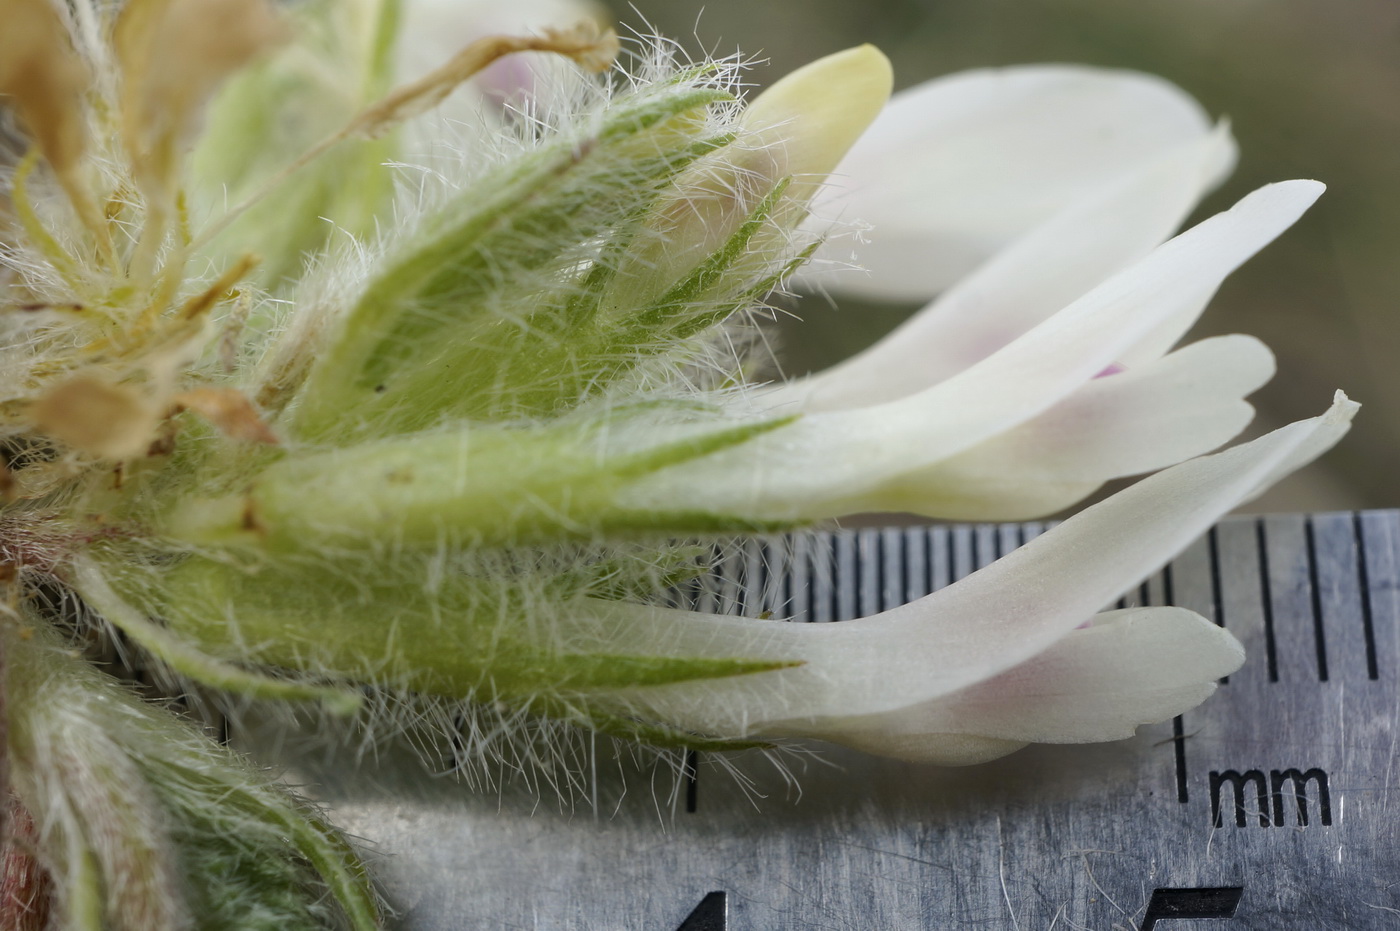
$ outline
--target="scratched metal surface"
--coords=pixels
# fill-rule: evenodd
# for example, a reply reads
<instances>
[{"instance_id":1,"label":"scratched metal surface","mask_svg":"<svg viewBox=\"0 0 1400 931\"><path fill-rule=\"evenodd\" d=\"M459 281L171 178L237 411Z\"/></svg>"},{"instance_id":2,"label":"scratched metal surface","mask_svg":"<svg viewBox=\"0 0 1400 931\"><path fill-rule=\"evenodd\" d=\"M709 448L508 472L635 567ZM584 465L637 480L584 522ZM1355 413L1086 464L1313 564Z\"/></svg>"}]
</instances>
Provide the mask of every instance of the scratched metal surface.
<instances>
[{"instance_id":1,"label":"scratched metal surface","mask_svg":"<svg viewBox=\"0 0 1400 931\"><path fill-rule=\"evenodd\" d=\"M670 776L636 769L620 799L618 765L602 760L593 787L599 803L564 806L509 787L481 796L443 779L428 783L391 765L347 780L337 764L304 768L298 775L319 784L338 821L377 846L381 874L406 929L635 929L639 931L775 931L779 929L1163 929L1167 931L1357 931L1400 927L1400 801L1396 725L1400 671L1400 511L1230 519L1125 600L1186 605L1225 625L1246 641L1250 659L1204 707L1116 745L1029 749L986 766L951 771L884 761L832 749L817 761L794 761L801 795L760 755L738 760L749 787L702 755L694 782L669 795ZM700 598L709 608L789 612L818 623L866 614L948 583L1040 530L1027 526L870 531L755 543Z\"/></svg>"}]
</instances>

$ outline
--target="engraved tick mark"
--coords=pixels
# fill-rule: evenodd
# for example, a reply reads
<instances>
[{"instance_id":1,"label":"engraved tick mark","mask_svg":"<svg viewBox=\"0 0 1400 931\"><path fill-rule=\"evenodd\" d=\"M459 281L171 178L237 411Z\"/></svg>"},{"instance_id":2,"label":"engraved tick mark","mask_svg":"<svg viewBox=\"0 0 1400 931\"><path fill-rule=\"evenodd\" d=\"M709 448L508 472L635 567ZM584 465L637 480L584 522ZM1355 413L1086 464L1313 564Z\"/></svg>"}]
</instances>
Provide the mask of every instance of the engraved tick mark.
<instances>
[{"instance_id":1,"label":"engraved tick mark","mask_svg":"<svg viewBox=\"0 0 1400 931\"><path fill-rule=\"evenodd\" d=\"M683 771L686 789L686 812L691 813L696 812L698 803L698 753L692 750L687 752Z\"/></svg>"},{"instance_id":2,"label":"engraved tick mark","mask_svg":"<svg viewBox=\"0 0 1400 931\"><path fill-rule=\"evenodd\" d=\"M1173 720L1173 737L1175 761L1175 772L1177 785L1178 803L1189 803L1189 795L1187 783L1187 767L1185 747L1185 737L1182 717L1178 715Z\"/></svg>"}]
</instances>

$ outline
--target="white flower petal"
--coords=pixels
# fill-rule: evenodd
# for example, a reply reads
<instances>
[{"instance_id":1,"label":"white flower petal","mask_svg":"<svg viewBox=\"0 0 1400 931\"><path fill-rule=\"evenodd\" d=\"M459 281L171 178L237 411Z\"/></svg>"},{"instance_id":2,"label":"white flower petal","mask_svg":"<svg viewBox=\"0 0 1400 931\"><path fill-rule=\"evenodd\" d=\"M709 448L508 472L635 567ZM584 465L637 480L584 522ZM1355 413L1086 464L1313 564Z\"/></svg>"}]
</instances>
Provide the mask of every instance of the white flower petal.
<instances>
[{"instance_id":1,"label":"white flower petal","mask_svg":"<svg viewBox=\"0 0 1400 931\"><path fill-rule=\"evenodd\" d=\"M1179 146L1073 204L1015 242L870 349L807 380L774 390L774 401L798 398L805 411L848 409L899 398L931 386L982 360L1086 293L1113 274L1143 258L1175 231L1215 178L1215 169L1224 154L1234 149L1227 130L1222 129Z\"/></svg>"},{"instance_id":2,"label":"white flower petal","mask_svg":"<svg viewBox=\"0 0 1400 931\"><path fill-rule=\"evenodd\" d=\"M926 299L942 290L1011 241L1069 205L1091 195L1104 181L1209 132L1209 120L1196 102L1168 82L1143 74L1059 65L965 72L898 93L880 119L838 168L831 193L813 212L824 219L839 215L872 224L871 241L856 258L872 274L843 276L833 287L887 298ZM824 255L844 262L851 247L833 243ZM1231 149L1216 167L1215 176L1223 176L1234 162Z\"/></svg>"},{"instance_id":3,"label":"white flower petal","mask_svg":"<svg viewBox=\"0 0 1400 931\"><path fill-rule=\"evenodd\" d=\"M1254 337L1236 335L1199 341L1145 366L1092 380L1065 400L1034 419L927 470L906 476L883 489L880 509L909 511L949 519L1017 520L1043 516L1074 504L1110 479L1156 470L1210 451L1236 436L1252 420L1253 408L1242 398L1262 386L1274 374L1273 354Z\"/></svg>"},{"instance_id":4,"label":"white flower petal","mask_svg":"<svg viewBox=\"0 0 1400 931\"><path fill-rule=\"evenodd\" d=\"M1168 607L1127 609L1098 615L1093 626L1074 631L1027 662L952 695L880 715L852 717L812 724L815 735L869 752L948 765L974 763L998 756L1029 742L1076 743L1122 739L1132 736L1138 726L1170 718L1201 703L1215 690L1218 679L1237 670L1244 661L1244 649L1231 634L1189 610Z\"/></svg>"},{"instance_id":5,"label":"white flower petal","mask_svg":"<svg viewBox=\"0 0 1400 931\"><path fill-rule=\"evenodd\" d=\"M1250 443L1184 463L1150 477L1071 518L988 567L932 595L873 617L827 625L789 624L704 616L647 607L617 605L604 609L607 620L590 634L601 642L611 640L632 650L675 655L722 656L797 661L804 665L766 673L628 691L626 697L632 709L699 732L732 735L814 734L822 721L888 713L953 694L1011 670L1050 648L1122 591L1157 570L1231 508L1327 450L1345 433L1357 406L1340 394L1326 415L1286 426Z\"/></svg>"},{"instance_id":6,"label":"white flower petal","mask_svg":"<svg viewBox=\"0 0 1400 931\"><path fill-rule=\"evenodd\" d=\"M1070 396L1202 293L1211 292L1231 272L1296 220L1324 189L1317 182L1295 181L1266 186L1245 197L1238 204L1181 234L975 366L911 397L863 409L812 414L741 446L645 477L622 493L621 505L646 510L674 510L680 500L691 508L770 519L814 519L878 508L884 488L906 474L922 471L1028 421Z\"/></svg>"}]
</instances>

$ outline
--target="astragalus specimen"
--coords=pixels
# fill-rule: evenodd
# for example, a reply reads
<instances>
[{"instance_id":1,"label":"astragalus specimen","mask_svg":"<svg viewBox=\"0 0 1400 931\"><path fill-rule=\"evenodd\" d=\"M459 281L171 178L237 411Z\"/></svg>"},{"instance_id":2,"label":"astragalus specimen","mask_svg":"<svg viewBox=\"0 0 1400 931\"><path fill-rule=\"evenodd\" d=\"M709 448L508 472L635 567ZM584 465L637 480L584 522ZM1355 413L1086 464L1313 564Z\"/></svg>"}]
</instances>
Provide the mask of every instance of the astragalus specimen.
<instances>
[{"instance_id":1,"label":"astragalus specimen","mask_svg":"<svg viewBox=\"0 0 1400 931\"><path fill-rule=\"evenodd\" d=\"M109 626L178 675L241 701L310 702L382 730L408 718L466 722L482 754L547 720L668 747L736 747L810 736L913 759L975 763L1031 742L1111 740L1198 703L1243 656L1231 635L1183 609L1095 610L1169 558L1231 506L1327 449L1344 432L1354 404L1203 459L1246 424L1245 396L1273 373L1269 352L1247 336L1208 340L1171 351L1223 278L1294 221L1321 191L1312 181L1272 185L1172 240L1161 242L1233 160L1232 144L1174 90L1138 76L1052 69L969 78L887 104L892 78L882 54L865 46L819 60L743 103L733 62L676 63L658 43L615 72L616 37L590 27L482 40L395 86L396 4L309 2L282 12L259 0L133 0L124 5L4 0L0 82L16 119L15 158L5 168L0 422L7 464L0 536L12 599L5 623L14 880L74 927L291 926L377 920L372 893L343 842L244 763L112 683L72 654L81 630ZM961 583L893 612L833 626L714 617L662 606L665 588L700 570L692 542L884 509L947 517L1026 517L1072 505L1109 478L1165 468ZM977 112L1005 138L1017 138L1018 101L1049 89L1067 117L1049 129L1091 138L1115 94L1157 101L1086 181L1082 158L1007 179L1042 195L1018 215L1015 191L988 205L987 224L919 207L881 244L879 199L940 189L937 179L860 169L911 158L921 121ZM944 293L892 339L832 372L784 385L756 383L752 316L817 251L834 256L818 217L873 202L872 266L898 295ZM482 98L446 123L432 108L492 61L528 51L576 62L535 97ZM834 170L851 192L844 202L823 185Z\"/></svg>"}]
</instances>

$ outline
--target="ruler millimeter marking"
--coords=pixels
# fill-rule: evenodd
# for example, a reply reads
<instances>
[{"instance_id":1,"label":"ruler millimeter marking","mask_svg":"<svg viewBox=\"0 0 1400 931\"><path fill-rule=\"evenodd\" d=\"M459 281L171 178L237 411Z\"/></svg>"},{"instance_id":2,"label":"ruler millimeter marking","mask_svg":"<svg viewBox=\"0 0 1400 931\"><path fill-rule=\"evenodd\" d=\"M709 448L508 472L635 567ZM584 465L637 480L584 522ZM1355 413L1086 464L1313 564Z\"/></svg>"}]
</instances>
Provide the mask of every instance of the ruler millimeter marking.
<instances>
[{"instance_id":1,"label":"ruler millimeter marking","mask_svg":"<svg viewBox=\"0 0 1400 931\"><path fill-rule=\"evenodd\" d=\"M866 928L925 931L954 928L1170 930L1180 921L1217 918L1220 931L1367 931L1400 926L1400 680L1400 511L1228 519L1123 598L1125 604L1180 604L1222 625L1245 642L1249 660L1202 706L1117 744L1030 748L985 766L948 770L882 760L836 749L821 764L790 760L800 792L762 756L720 760L698 753L670 814L657 815L666 798L630 788L602 813L562 812L525 795L483 799L447 784L425 801L365 793L363 778L327 792L342 822L393 854L383 865L387 884L416 896L408 927L422 931L466 927L745 931ZM703 610L784 615L819 624L876 612L949 584L1039 534L1044 524L855 530L756 540L727 551L719 575L699 581L685 596Z\"/></svg>"}]
</instances>

